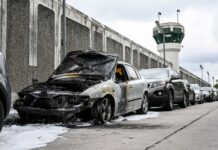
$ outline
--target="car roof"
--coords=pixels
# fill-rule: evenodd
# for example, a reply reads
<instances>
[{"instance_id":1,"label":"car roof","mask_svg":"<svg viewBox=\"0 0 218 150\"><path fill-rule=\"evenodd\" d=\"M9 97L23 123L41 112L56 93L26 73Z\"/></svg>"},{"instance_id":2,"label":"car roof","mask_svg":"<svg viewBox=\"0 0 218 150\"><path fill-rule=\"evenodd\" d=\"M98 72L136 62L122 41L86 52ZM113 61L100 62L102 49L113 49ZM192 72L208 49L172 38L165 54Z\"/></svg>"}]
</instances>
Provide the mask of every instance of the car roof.
<instances>
[{"instance_id":1,"label":"car roof","mask_svg":"<svg viewBox=\"0 0 218 150\"><path fill-rule=\"evenodd\" d=\"M122 61L118 61L117 64L127 65L134 66L126 62Z\"/></svg>"}]
</instances>

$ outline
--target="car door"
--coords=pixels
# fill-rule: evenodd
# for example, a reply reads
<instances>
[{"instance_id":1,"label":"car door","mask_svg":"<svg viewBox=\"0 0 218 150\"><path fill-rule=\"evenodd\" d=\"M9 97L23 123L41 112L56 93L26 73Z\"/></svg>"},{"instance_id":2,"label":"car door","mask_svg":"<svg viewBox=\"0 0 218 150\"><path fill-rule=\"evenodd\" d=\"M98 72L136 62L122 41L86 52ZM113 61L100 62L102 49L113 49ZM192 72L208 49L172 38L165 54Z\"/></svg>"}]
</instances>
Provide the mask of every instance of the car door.
<instances>
[{"instance_id":1,"label":"car door","mask_svg":"<svg viewBox=\"0 0 218 150\"><path fill-rule=\"evenodd\" d=\"M128 77L129 79L127 83L127 88L128 86L129 90L127 94L128 98L129 96L131 100L128 102L131 103L131 108L129 108L129 111L132 111L137 109L140 108L142 101L144 86L145 86L140 79L141 78L139 74L138 75L136 70L133 66L127 65L125 65L125 67L127 71Z\"/></svg>"},{"instance_id":2,"label":"car door","mask_svg":"<svg viewBox=\"0 0 218 150\"><path fill-rule=\"evenodd\" d=\"M118 64L116 68L115 79L116 85L117 85L119 90L117 95L119 95L118 98L118 103L117 101L118 106L117 113L121 115L127 113L132 107L131 103L128 101L131 101L132 97L128 96L127 93L129 93L130 88L127 87L128 77L125 69L123 65L122 64Z\"/></svg>"}]
</instances>

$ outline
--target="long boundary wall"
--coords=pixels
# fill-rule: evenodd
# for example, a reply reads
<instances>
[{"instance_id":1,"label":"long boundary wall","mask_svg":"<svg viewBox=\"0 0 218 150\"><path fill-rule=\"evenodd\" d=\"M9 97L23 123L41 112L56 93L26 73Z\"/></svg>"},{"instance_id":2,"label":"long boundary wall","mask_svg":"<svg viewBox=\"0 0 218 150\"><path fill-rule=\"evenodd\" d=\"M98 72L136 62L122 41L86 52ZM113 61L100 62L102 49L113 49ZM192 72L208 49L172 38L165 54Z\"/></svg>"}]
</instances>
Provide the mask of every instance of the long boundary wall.
<instances>
[{"instance_id":1,"label":"long boundary wall","mask_svg":"<svg viewBox=\"0 0 218 150\"><path fill-rule=\"evenodd\" d=\"M62 28L61 24L62 16L62 4L61 0L0 0L0 49L6 57L6 62L9 80L10 79L13 91L17 92L37 79L44 82L58 65L63 58L62 47ZM69 51L89 49L94 49L100 51L111 53L115 53L119 55L121 60L131 63L138 69L147 68L155 68L163 66L163 59L159 56L140 45L99 22L74 8L68 5L67 6L66 10L67 50ZM183 68L180 68L180 72L183 78L188 80L192 83L198 83L204 86L209 84ZM167 61L166 66L172 66L172 63Z\"/></svg>"}]
</instances>

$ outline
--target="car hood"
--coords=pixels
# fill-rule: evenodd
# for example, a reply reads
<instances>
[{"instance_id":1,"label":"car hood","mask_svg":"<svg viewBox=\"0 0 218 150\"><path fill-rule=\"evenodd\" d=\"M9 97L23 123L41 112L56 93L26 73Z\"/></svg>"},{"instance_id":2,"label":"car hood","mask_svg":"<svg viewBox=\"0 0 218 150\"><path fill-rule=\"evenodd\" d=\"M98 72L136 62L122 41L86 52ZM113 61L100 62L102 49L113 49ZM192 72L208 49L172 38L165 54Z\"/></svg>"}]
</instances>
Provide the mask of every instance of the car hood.
<instances>
[{"instance_id":1,"label":"car hood","mask_svg":"<svg viewBox=\"0 0 218 150\"><path fill-rule=\"evenodd\" d=\"M163 81L169 81L169 79L145 79L147 82L148 83L158 82Z\"/></svg>"},{"instance_id":2,"label":"car hood","mask_svg":"<svg viewBox=\"0 0 218 150\"><path fill-rule=\"evenodd\" d=\"M46 82L42 83L40 83L29 86L18 93L19 96L22 97L27 94L33 95L37 97L40 95L41 96L45 95L50 96L60 95L64 95L79 94L83 92L87 89L93 86L102 82L103 82L103 80L97 77L93 77L93 78L89 76L90 77L85 78L78 75L70 75L72 76L67 75L64 75L55 77L51 80L51 79Z\"/></svg>"}]
</instances>

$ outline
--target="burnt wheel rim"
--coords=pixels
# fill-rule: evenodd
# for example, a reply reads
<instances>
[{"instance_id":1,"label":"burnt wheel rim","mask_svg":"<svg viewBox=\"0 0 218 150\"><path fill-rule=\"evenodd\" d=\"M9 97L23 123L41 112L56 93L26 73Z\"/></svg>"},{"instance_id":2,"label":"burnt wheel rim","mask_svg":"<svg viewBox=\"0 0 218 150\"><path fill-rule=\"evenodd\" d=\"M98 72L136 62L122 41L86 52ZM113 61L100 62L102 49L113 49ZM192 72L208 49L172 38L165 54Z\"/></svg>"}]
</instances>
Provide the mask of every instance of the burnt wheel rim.
<instances>
[{"instance_id":1,"label":"burnt wheel rim","mask_svg":"<svg viewBox=\"0 0 218 150\"><path fill-rule=\"evenodd\" d=\"M104 98L102 102L102 110L101 115L102 113L102 120L103 122L107 122L110 121L111 115L111 109L112 111L111 107L111 103L109 99L108 98Z\"/></svg>"}]
</instances>

